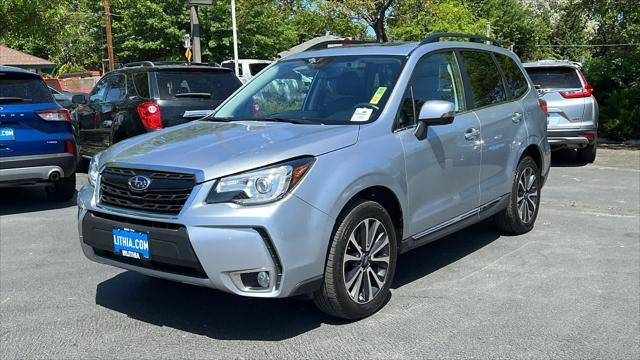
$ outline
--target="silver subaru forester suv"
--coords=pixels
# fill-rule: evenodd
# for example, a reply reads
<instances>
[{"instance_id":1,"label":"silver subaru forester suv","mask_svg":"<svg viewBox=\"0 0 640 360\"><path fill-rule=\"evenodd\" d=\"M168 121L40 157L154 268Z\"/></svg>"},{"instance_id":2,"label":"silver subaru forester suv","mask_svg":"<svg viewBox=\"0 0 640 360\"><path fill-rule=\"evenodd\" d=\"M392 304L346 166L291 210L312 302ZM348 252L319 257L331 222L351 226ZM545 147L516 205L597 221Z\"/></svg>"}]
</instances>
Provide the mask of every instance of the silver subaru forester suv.
<instances>
[{"instance_id":1,"label":"silver subaru forester suv","mask_svg":"<svg viewBox=\"0 0 640 360\"><path fill-rule=\"evenodd\" d=\"M340 318L357 319L370 315L382 307L388 299L399 255L491 216L501 231L518 235L532 230L540 206L540 191L548 175L550 159L544 107L516 55L487 38L449 33L432 35L419 43L349 46L304 52L279 60L238 90L208 118L122 141L93 158L89 171L89 182L78 193L80 244L85 255L91 260L153 276L217 289L245 296L268 298L310 296L321 310ZM440 41L461 36L471 41Z\"/></svg>"}]
</instances>

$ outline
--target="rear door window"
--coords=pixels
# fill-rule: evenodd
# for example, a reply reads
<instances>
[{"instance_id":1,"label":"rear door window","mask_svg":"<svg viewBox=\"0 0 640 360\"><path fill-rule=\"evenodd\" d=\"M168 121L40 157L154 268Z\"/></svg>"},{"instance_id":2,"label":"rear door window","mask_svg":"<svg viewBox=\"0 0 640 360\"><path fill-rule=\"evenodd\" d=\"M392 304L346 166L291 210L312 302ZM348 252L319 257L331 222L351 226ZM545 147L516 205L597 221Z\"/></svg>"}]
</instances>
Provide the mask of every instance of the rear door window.
<instances>
[{"instance_id":1,"label":"rear door window","mask_svg":"<svg viewBox=\"0 0 640 360\"><path fill-rule=\"evenodd\" d=\"M503 72L508 93L514 99L518 98L526 93L528 89L528 82L518 64L511 58L507 56L499 54L494 54Z\"/></svg>"},{"instance_id":2,"label":"rear door window","mask_svg":"<svg viewBox=\"0 0 640 360\"><path fill-rule=\"evenodd\" d=\"M553 89L576 88L581 88L582 86L580 79L575 69L568 67L534 67L532 68L526 68L526 70L535 85L539 85L542 89Z\"/></svg>"},{"instance_id":3,"label":"rear door window","mask_svg":"<svg viewBox=\"0 0 640 360\"><path fill-rule=\"evenodd\" d=\"M148 74L146 71L141 73L135 73L132 75L133 79L133 83L136 91L139 96L145 98L149 98L150 96L149 87Z\"/></svg>"},{"instance_id":4,"label":"rear door window","mask_svg":"<svg viewBox=\"0 0 640 360\"><path fill-rule=\"evenodd\" d=\"M43 81L30 75L26 76L19 74L0 73L0 103L16 102L17 103L29 103L33 104L38 103L46 103L53 102L52 94L49 89Z\"/></svg>"},{"instance_id":5,"label":"rear door window","mask_svg":"<svg viewBox=\"0 0 640 360\"><path fill-rule=\"evenodd\" d=\"M490 53L477 51L461 51L462 56L468 76L470 84L473 103L473 108L477 108L503 102L507 99L502 77Z\"/></svg>"},{"instance_id":6,"label":"rear door window","mask_svg":"<svg viewBox=\"0 0 640 360\"><path fill-rule=\"evenodd\" d=\"M172 70L170 71L158 71L156 76L159 94L161 99L166 100L179 98L188 94L209 94L211 99L224 100L237 89L241 86L241 82L230 72L224 71L180 71Z\"/></svg>"}]
</instances>

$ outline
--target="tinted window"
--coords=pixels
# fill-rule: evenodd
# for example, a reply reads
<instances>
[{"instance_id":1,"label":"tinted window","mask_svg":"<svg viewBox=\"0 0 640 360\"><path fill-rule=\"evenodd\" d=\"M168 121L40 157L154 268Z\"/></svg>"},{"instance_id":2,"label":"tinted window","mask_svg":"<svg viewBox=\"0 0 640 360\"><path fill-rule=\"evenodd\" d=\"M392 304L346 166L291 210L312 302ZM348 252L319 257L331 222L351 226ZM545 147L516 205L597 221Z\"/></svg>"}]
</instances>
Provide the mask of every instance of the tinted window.
<instances>
[{"instance_id":1,"label":"tinted window","mask_svg":"<svg viewBox=\"0 0 640 360\"><path fill-rule=\"evenodd\" d=\"M146 98L150 98L149 92L149 88L148 73L143 72L141 73L137 73L133 74L133 81L137 94L141 97Z\"/></svg>"},{"instance_id":2,"label":"tinted window","mask_svg":"<svg viewBox=\"0 0 640 360\"><path fill-rule=\"evenodd\" d=\"M253 64L249 64L249 67L251 75L255 75L257 74L265 68L271 64L267 63L255 63Z\"/></svg>"},{"instance_id":3,"label":"tinted window","mask_svg":"<svg viewBox=\"0 0 640 360\"><path fill-rule=\"evenodd\" d=\"M473 51L463 51L461 52L470 81L473 103L473 108L485 106L501 102L506 100L506 94L500 73L493 59L489 53Z\"/></svg>"},{"instance_id":4,"label":"tinted window","mask_svg":"<svg viewBox=\"0 0 640 360\"><path fill-rule=\"evenodd\" d=\"M224 71L160 71L156 72L158 88L161 99L174 99L176 95L192 93L207 93L211 95L211 99L224 100L237 89L241 86L240 81L230 72Z\"/></svg>"},{"instance_id":5,"label":"tinted window","mask_svg":"<svg viewBox=\"0 0 640 360\"><path fill-rule=\"evenodd\" d=\"M455 111L460 111L465 109L464 97L461 77L455 55L451 52L447 52L427 56L419 61L414 69L410 85L405 94L398 116L398 122L397 127L400 128L415 124L415 120L422 106L426 101L433 100L441 100L453 102Z\"/></svg>"},{"instance_id":6,"label":"tinted window","mask_svg":"<svg viewBox=\"0 0 640 360\"><path fill-rule=\"evenodd\" d=\"M27 77L19 75L9 74L0 74L0 98L19 98L17 99L0 99L0 103L4 103L18 101L29 103L44 103L53 102L52 95L48 88L41 79L30 76Z\"/></svg>"},{"instance_id":7,"label":"tinted window","mask_svg":"<svg viewBox=\"0 0 640 360\"><path fill-rule=\"evenodd\" d=\"M538 68L525 68L531 78L534 85L539 85L542 89L563 88L580 88L583 86L575 69L567 67L540 67Z\"/></svg>"},{"instance_id":8,"label":"tinted window","mask_svg":"<svg viewBox=\"0 0 640 360\"><path fill-rule=\"evenodd\" d=\"M90 94L89 102L94 102L103 101L107 88L107 80L106 78L102 78L96 85Z\"/></svg>"},{"instance_id":9,"label":"tinted window","mask_svg":"<svg viewBox=\"0 0 640 360\"><path fill-rule=\"evenodd\" d=\"M124 99L126 95L126 77L121 74L114 74L109 77L108 82L108 88L105 101L108 102L112 102Z\"/></svg>"},{"instance_id":10,"label":"tinted window","mask_svg":"<svg viewBox=\"0 0 640 360\"><path fill-rule=\"evenodd\" d=\"M495 54L496 59L497 59L504 74L508 93L510 94L512 98L518 98L526 93L528 89L528 83L518 64L511 58L505 55Z\"/></svg>"}]
</instances>

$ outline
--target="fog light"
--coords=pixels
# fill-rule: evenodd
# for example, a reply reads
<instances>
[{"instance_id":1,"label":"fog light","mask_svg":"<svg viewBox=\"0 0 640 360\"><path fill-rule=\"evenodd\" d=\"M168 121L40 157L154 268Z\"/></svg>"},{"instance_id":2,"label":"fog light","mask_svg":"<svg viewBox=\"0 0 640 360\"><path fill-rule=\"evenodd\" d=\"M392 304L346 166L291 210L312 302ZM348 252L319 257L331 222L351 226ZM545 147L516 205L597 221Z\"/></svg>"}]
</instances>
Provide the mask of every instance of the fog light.
<instances>
[{"instance_id":1,"label":"fog light","mask_svg":"<svg viewBox=\"0 0 640 360\"><path fill-rule=\"evenodd\" d=\"M270 278L269 273L265 271L262 271L258 273L257 278L258 283L260 286L261 287L268 287L270 283Z\"/></svg>"}]
</instances>

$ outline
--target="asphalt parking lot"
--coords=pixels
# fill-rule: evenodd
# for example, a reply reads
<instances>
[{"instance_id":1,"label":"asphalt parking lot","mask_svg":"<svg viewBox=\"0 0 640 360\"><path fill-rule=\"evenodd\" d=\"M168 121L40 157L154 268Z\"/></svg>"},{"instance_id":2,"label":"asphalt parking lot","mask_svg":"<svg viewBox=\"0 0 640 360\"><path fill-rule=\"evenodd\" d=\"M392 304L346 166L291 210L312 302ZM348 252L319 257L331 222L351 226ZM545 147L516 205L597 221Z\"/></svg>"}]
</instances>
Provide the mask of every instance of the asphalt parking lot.
<instances>
[{"instance_id":1,"label":"asphalt parking lot","mask_svg":"<svg viewBox=\"0 0 640 360\"><path fill-rule=\"evenodd\" d=\"M391 299L381 311L367 319L351 323L335 320L318 312L310 302L294 300L264 300L243 298L211 290L159 280L87 261L78 246L75 203L56 204L47 201L41 189L0 189L0 358L269 358L529 358L534 359L581 358L638 359L640 355L640 151L600 149L596 163L584 166L572 162L570 153L555 153L550 179L543 191L541 210L534 231L522 236L500 236L487 221L400 257ZM79 185L86 182L86 174L78 174Z\"/></svg>"}]
</instances>

